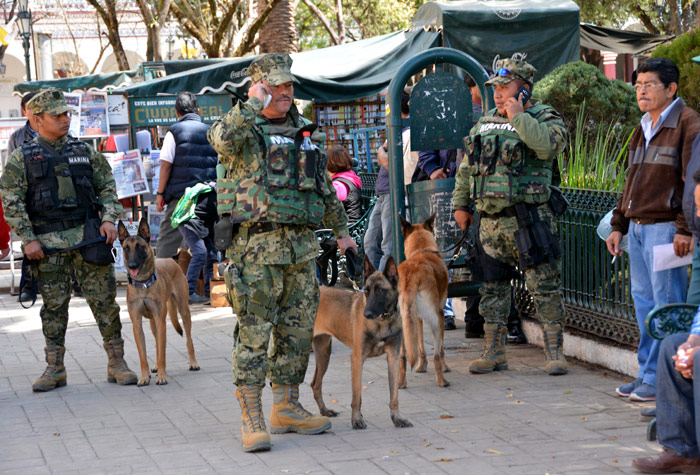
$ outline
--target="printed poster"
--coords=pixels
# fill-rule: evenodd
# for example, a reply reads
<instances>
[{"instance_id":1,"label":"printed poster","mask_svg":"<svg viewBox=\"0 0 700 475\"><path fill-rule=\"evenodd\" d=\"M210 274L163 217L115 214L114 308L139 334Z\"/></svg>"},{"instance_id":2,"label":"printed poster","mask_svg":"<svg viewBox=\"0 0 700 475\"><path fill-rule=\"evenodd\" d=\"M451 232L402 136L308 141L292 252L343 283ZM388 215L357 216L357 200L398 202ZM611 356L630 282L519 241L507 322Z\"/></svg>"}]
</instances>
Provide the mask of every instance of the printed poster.
<instances>
[{"instance_id":1,"label":"printed poster","mask_svg":"<svg viewBox=\"0 0 700 475\"><path fill-rule=\"evenodd\" d=\"M80 137L105 137L109 135L108 102L106 93L92 92L87 92L82 95L80 106Z\"/></svg>"},{"instance_id":2,"label":"printed poster","mask_svg":"<svg viewBox=\"0 0 700 475\"><path fill-rule=\"evenodd\" d=\"M152 188L155 193L159 188L159 184L160 166L161 162L160 157L160 150L152 150L150 154L151 163L152 181Z\"/></svg>"},{"instance_id":3,"label":"printed poster","mask_svg":"<svg viewBox=\"0 0 700 475\"><path fill-rule=\"evenodd\" d=\"M123 257L123 250L118 239L113 242L115 258L114 268L116 273L127 273L126 268L124 264ZM130 235L137 235L139 222L129 221L124 223Z\"/></svg>"},{"instance_id":4,"label":"printed poster","mask_svg":"<svg viewBox=\"0 0 700 475\"><path fill-rule=\"evenodd\" d=\"M148 220L151 236L151 245L155 247L156 242L158 237L161 224L165 217L166 213L164 209L162 212L157 211L156 204L148 204Z\"/></svg>"},{"instance_id":5,"label":"printed poster","mask_svg":"<svg viewBox=\"0 0 700 475\"><path fill-rule=\"evenodd\" d=\"M111 156L110 163L116 183L117 193L118 198L121 199L148 193L149 189L141 157L139 150L131 150L127 152L116 153Z\"/></svg>"},{"instance_id":6,"label":"printed poster","mask_svg":"<svg viewBox=\"0 0 700 475\"><path fill-rule=\"evenodd\" d=\"M74 137L77 138L81 136L81 105L82 93L64 93L67 104L72 110L71 120L70 125L69 134Z\"/></svg>"}]
</instances>

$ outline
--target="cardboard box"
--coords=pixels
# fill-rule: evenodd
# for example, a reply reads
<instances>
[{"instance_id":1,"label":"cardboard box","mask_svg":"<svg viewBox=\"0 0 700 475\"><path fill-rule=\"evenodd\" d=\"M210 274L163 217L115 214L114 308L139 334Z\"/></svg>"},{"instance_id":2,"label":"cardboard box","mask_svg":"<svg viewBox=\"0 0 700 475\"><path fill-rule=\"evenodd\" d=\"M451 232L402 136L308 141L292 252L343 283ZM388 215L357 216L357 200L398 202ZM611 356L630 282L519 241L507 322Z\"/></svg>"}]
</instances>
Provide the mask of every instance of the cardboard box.
<instances>
[{"instance_id":1,"label":"cardboard box","mask_svg":"<svg viewBox=\"0 0 700 475\"><path fill-rule=\"evenodd\" d=\"M220 284L216 285L211 285L210 292L210 305L213 307L225 307L230 306L227 297L227 290L225 284Z\"/></svg>"}]
</instances>

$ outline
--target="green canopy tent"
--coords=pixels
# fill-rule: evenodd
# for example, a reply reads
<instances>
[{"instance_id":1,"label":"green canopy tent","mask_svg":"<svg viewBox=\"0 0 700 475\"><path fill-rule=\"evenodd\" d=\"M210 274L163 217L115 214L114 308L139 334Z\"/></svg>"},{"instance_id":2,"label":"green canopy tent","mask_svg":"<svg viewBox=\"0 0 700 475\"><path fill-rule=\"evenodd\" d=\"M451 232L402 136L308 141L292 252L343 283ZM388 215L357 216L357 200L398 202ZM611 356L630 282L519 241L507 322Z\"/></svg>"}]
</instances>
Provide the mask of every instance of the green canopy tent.
<instances>
[{"instance_id":1,"label":"green canopy tent","mask_svg":"<svg viewBox=\"0 0 700 475\"><path fill-rule=\"evenodd\" d=\"M401 64L419 52L435 46L438 41L438 33L419 30L415 31L402 31L328 48L293 54L292 72L298 80L295 86L295 98L326 102L354 99L371 95L386 89L395 72ZM245 74L247 68L256 57L251 56L218 62L199 68L136 84L112 91L132 97L153 97L159 95L175 94L184 90L198 94L230 92L242 98L249 85L249 80Z\"/></svg>"},{"instance_id":2,"label":"green canopy tent","mask_svg":"<svg viewBox=\"0 0 700 475\"><path fill-rule=\"evenodd\" d=\"M463 1L433 2L425 3L414 15L413 28L427 29L441 32L443 46L457 49L470 55L483 65L491 66L496 56L506 58L516 54L521 54L538 69L537 80L560 65L577 60L579 56L579 7L571 0L468 0Z\"/></svg>"},{"instance_id":3,"label":"green canopy tent","mask_svg":"<svg viewBox=\"0 0 700 475\"><path fill-rule=\"evenodd\" d=\"M608 51L624 54L641 54L665 42L674 39L675 35L660 35L607 28L585 23L582 23L580 27L581 40L581 46L597 50Z\"/></svg>"},{"instance_id":4,"label":"green canopy tent","mask_svg":"<svg viewBox=\"0 0 700 475\"><path fill-rule=\"evenodd\" d=\"M66 91L83 90L87 91L94 90L98 90L102 91L108 88L113 88L122 87L131 84L136 74L135 70L112 73L97 74L49 80L42 80L19 83L14 86L14 91L23 94L31 91L50 87L54 87Z\"/></svg>"}]
</instances>

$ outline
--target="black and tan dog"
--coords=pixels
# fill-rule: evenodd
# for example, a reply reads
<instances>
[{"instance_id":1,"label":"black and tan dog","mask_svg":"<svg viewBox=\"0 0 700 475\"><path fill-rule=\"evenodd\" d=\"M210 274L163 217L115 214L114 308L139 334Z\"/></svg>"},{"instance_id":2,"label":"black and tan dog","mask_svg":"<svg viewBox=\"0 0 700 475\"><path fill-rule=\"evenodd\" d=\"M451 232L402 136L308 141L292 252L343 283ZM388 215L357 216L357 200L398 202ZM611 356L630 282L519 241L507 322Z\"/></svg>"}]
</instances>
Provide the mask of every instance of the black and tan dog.
<instances>
[{"instance_id":1,"label":"black and tan dog","mask_svg":"<svg viewBox=\"0 0 700 475\"><path fill-rule=\"evenodd\" d=\"M365 292L356 292L328 287L320 287L320 302L314 329L314 335L312 344L316 362L316 368L311 385L321 414L330 417L335 417L338 413L326 407L322 395L322 381L328 367L331 351L332 335L352 349L351 360L352 388L352 429L365 429L366 424L361 413L362 370L365 359L386 354L388 365L391 419L396 427L412 427L411 423L400 415L398 407L398 384L401 372L406 373L405 358L400 365L402 346L402 332L400 316L397 308L398 298L398 271L393 258L389 257L384 273L376 271L365 256L364 264Z\"/></svg>"},{"instance_id":2,"label":"black and tan dog","mask_svg":"<svg viewBox=\"0 0 700 475\"><path fill-rule=\"evenodd\" d=\"M118 237L123 250L123 260L128 273L127 307L132 322L135 340L140 358L141 376L138 382L139 386L149 385L150 379L142 321L142 317L148 318L156 343L156 362L151 371L157 374L156 385L167 384L166 367L166 312L170 315L171 322L178 333L183 334L177 315L181 315L186 337L189 360L189 369L194 372L200 369L196 359L191 334L191 317L188 299L189 295L186 277L176 262L169 258L155 258L150 242L150 229L147 221L142 218L139 224L137 235L132 237L122 222L118 223Z\"/></svg>"}]
</instances>

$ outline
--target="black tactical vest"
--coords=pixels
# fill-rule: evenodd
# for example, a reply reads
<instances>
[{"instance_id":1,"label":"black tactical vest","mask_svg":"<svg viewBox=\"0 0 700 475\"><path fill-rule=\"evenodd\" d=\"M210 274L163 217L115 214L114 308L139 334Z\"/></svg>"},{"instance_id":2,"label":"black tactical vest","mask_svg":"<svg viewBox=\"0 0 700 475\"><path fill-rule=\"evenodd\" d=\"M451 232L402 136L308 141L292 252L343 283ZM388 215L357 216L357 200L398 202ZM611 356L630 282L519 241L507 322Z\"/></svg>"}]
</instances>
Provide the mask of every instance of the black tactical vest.
<instances>
[{"instance_id":1,"label":"black tactical vest","mask_svg":"<svg viewBox=\"0 0 700 475\"><path fill-rule=\"evenodd\" d=\"M34 223L48 224L65 222L68 226L44 227L51 230L66 229L84 223L88 213L98 202L92 181L93 169L90 160L90 149L86 144L70 136L60 154L40 139L22 145L28 186L25 202L30 220Z\"/></svg>"}]
</instances>

